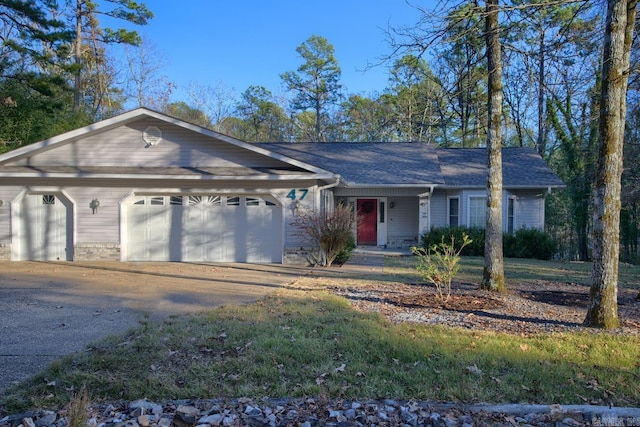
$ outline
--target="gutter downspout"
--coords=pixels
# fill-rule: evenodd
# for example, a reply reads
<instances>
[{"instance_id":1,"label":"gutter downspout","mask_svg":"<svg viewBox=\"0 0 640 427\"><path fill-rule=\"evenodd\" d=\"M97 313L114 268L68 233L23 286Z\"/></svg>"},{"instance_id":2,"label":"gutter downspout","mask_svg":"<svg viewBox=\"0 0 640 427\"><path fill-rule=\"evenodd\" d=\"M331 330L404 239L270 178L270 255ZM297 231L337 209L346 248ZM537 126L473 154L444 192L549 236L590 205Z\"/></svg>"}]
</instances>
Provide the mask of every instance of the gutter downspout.
<instances>
[{"instance_id":1,"label":"gutter downspout","mask_svg":"<svg viewBox=\"0 0 640 427\"><path fill-rule=\"evenodd\" d=\"M316 205L318 209L322 207L321 206L320 199L324 191L328 189L333 188L339 185L341 181L341 177L340 175L336 175L334 176L335 182L322 186L321 186L317 188L316 199Z\"/></svg>"},{"instance_id":2,"label":"gutter downspout","mask_svg":"<svg viewBox=\"0 0 640 427\"><path fill-rule=\"evenodd\" d=\"M431 197L433 193L436 186L434 185L430 186L429 185L429 190L427 194L427 192L418 194L418 197L424 197L426 196Z\"/></svg>"}]
</instances>

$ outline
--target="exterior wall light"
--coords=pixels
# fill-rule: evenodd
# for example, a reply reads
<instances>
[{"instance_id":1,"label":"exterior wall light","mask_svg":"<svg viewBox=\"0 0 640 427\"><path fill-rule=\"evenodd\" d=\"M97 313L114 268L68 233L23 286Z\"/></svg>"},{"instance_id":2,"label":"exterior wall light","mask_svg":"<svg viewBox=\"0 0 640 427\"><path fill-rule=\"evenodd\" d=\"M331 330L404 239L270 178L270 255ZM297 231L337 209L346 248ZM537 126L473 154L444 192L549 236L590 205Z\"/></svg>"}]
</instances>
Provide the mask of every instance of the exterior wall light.
<instances>
[{"instance_id":1,"label":"exterior wall light","mask_svg":"<svg viewBox=\"0 0 640 427\"><path fill-rule=\"evenodd\" d=\"M299 202L298 200L294 200L291 204L291 209L292 213L294 216L298 216L299 212Z\"/></svg>"},{"instance_id":2,"label":"exterior wall light","mask_svg":"<svg viewBox=\"0 0 640 427\"><path fill-rule=\"evenodd\" d=\"M100 205L100 201L96 198L93 198L89 204L89 206L92 210L92 214L96 214Z\"/></svg>"},{"instance_id":3,"label":"exterior wall light","mask_svg":"<svg viewBox=\"0 0 640 427\"><path fill-rule=\"evenodd\" d=\"M395 206L395 202L391 201L389 205L390 209L393 209Z\"/></svg>"}]
</instances>

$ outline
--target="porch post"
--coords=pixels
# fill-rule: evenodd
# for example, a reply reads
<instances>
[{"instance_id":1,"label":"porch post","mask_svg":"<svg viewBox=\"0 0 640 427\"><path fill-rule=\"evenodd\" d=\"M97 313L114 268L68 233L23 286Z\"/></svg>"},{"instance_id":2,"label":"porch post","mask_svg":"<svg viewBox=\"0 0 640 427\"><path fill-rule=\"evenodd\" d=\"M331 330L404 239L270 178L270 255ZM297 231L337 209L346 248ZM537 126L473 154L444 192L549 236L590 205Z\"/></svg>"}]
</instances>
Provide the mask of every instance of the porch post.
<instances>
[{"instance_id":1,"label":"porch post","mask_svg":"<svg viewBox=\"0 0 640 427\"><path fill-rule=\"evenodd\" d=\"M428 193L419 195L419 231L418 241L420 241L421 236L429 231L430 225L430 214L429 216L430 208L430 198Z\"/></svg>"}]
</instances>

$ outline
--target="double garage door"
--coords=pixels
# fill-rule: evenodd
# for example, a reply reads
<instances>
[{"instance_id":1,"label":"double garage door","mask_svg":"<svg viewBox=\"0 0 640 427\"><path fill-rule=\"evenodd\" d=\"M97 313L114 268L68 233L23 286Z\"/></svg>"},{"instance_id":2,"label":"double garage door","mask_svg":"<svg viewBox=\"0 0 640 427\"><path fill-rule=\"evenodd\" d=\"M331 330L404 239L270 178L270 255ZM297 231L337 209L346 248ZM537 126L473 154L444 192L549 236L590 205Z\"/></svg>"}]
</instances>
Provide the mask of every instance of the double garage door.
<instances>
[{"instance_id":1,"label":"double garage door","mask_svg":"<svg viewBox=\"0 0 640 427\"><path fill-rule=\"evenodd\" d=\"M147 195L135 197L126 207L126 259L132 261L233 262L282 263L282 208L271 196L203 195Z\"/></svg>"}]
</instances>

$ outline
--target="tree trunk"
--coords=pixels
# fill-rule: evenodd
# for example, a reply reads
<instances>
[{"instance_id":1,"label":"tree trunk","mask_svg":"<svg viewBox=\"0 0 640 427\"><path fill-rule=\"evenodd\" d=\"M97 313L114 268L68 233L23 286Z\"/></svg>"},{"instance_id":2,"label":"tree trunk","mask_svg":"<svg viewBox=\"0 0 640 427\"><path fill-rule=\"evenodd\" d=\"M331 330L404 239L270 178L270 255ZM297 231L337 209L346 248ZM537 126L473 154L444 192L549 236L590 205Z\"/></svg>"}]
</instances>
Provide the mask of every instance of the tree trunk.
<instances>
[{"instance_id":1,"label":"tree trunk","mask_svg":"<svg viewBox=\"0 0 640 427\"><path fill-rule=\"evenodd\" d=\"M315 111L316 115L315 120L315 125L314 129L315 133L315 142L324 142L323 134L322 129L321 117L322 107L319 99L315 99Z\"/></svg>"},{"instance_id":2,"label":"tree trunk","mask_svg":"<svg viewBox=\"0 0 640 427\"><path fill-rule=\"evenodd\" d=\"M545 36L544 29L541 29L539 42L538 63L539 68L538 77L538 123L537 148L539 154L544 157L546 149L545 142L544 122L545 90Z\"/></svg>"},{"instance_id":3,"label":"tree trunk","mask_svg":"<svg viewBox=\"0 0 640 427\"><path fill-rule=\"evenodd\" d=\"M488 165L487 200L485 242L485 250L484 273L481 288L496 291L505 291L502 237L502 168L501 143L502 137L501 127L503 92L502 94L502 63L498 24L498 0L486 0L486 38L488 65L488 93L489 97L488 102L487 149Z\"/></svg>"},{"instance_id":4,"label":"tree trunk","mask_svg":"<svg viewBox=\"0 0 640 427\"><path fill-rule=\"evenodd\" d=\"M75 41L75 63L76 65L74 86L74 100L73 109L76 113L78 110L79 112L82 86L82 24L83 12L81 0L77 0L76 4Z\"/></svg>"},{"instance_id":5,"label":"tree trunk","mask_svg":"<svg viewBox=\"0 0 640 427\"><path fill-rule=\"evenodd\" d=\"M592 197L593 236L593 255L592 282L588 309L584 325L609 329L619 327L617 296L619 245L621 178L623 166L623 144L626 113L626 96L630 59L630 54L636 10L637 0L609 0L603 52L601 100L599 124L599 142L595 181Z\"/></svg>"}]
</instances>

